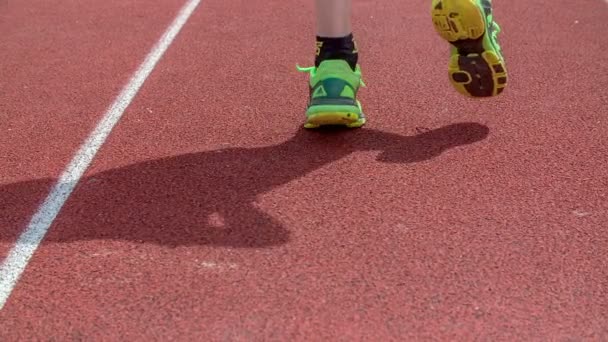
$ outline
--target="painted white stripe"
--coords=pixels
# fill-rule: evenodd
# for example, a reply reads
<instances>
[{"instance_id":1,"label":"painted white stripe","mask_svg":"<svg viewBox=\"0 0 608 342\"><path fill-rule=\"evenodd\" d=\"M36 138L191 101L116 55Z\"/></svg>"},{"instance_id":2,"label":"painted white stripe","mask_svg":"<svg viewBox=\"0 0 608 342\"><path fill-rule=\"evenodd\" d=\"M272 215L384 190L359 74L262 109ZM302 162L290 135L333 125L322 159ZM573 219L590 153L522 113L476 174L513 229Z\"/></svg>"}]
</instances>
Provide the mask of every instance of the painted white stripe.
<instances>
[{"instance_id":1,"label":"painted white stripe","mask_svg":"<svg viewBox=\"0 0 608 342\"><path fill-rule=\"evenodd\" d=\"M37 249L57 215L115 125L120 119L124 112L156 65L186 22L199 4L201 0L188 0L163 35L150 52L142 64L104 115L96 127L75 155L71 162L63 172L46 199L33 216L26 229L18 239L6 258L0 266L0 309L3 308L30 259Z\"/></svg>"}]
</instances>

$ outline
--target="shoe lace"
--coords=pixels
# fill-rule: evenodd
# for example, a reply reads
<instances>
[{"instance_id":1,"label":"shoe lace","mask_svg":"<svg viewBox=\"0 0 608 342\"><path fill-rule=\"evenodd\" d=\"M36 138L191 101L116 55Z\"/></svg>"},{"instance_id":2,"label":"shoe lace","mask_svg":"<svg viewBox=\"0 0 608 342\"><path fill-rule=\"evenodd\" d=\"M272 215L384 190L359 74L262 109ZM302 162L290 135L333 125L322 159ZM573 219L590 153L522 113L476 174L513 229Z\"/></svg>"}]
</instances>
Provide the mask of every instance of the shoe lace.
<instances>
[{"instance_id":1,"label":"shoe lace","mask_svg":"<svg viewBox=\"0 0 608 342\"><path fill-rule=\"evenodd\" d=\"M316 66L304 67L302 67L297 64L296 63L296 67L299 72L305 72L309 73L310 77L314 78L316 74L317 68ZM358 65L354 72L360 79L361 86L365 87L366 86L363 80L361 70L359 66Z\"/></svg>"}]
</instances>

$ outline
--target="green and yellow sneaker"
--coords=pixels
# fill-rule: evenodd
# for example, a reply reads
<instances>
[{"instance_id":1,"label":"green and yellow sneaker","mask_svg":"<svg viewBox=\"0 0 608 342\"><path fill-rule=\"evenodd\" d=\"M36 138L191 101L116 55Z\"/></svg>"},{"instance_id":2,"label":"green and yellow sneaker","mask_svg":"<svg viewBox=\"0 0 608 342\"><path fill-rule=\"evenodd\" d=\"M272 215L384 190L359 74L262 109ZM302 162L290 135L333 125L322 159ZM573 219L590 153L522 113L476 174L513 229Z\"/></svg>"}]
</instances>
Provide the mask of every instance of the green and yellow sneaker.
<instances>
[{"instance_id":1,"label":"green and yellow sneaker","mask_svg":"<svg viewBox=\"0 0 608 342\"><path fill-rule=\"evenodd\" d=\"M501 49L496 36L500 31L499 25L493 20L491 0L432 0L431 12L433 25L440 36L451 44L451 56L448 69L449 79L459 93L473 97L484 97L495 96L501 93L507 85L507 71Z\"/></svg>"},{"instance_id":2,"label":"green and yellow sneaker","mask_svg":"<svg viewBox=\"0 0 608 342\"><path fill-rule=\"evenodd\" d=\"M320 63L319 67L308 67L304 68L297 66L299 71L310 73L309 88L309 100L307 106L305 128L316 128L326 125L343 125L352 128L357 128L362 126L367 122L360 103L357 99L357 93L360 86L364 85L361 78L361 70L358 65L354 72L347 62L342 60L327 60Z\"/></svg>"}]
</instances>

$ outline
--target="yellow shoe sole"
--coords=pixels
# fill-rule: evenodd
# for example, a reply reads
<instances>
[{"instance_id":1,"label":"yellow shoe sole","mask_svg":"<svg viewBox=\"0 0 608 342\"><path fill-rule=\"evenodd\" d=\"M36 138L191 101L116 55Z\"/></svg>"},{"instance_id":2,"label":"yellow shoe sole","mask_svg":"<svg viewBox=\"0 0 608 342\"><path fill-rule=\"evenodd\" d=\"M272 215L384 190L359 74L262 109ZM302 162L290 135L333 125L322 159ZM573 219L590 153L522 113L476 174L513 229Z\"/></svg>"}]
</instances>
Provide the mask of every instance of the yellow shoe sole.
<instances>
[{"instance_id":1,"label":"yellow shoe sole","mask_svg":"<svg viewBox=\"0 0 608 342\"><path fill-rule=\"evenodd\" d=\"M305 124L304 127L310 129L318 128L322 126L335 125L340 125L345 126L351 128L357 128L361 127L366 123L366 119L362 117L355 113L335 112L321 112L309 115Z\"/></svg>"},{"instance_id":2,"label":"yellow shoe sole","mask_svg":"<svg viewBox=\"0 0 608 342\"><path fill-rule=\"evenodd\" d=\"M452 53L448 67L449 80L458 92L469 97L491 97L502 93L507 84L507 72L505 64L486 30L486 22L481 8L476 0L432 0L431 11L433 25L440 37L452 45Z\"/></svg>"}]
</instances>

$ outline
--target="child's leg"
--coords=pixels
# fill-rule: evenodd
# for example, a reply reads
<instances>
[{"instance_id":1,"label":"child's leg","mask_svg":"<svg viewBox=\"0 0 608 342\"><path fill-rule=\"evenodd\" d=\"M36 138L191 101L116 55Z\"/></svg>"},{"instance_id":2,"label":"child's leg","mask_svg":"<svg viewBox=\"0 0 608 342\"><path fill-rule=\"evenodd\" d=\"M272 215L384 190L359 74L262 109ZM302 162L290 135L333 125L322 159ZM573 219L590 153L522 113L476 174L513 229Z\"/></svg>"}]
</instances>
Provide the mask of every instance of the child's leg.
<instances>
[{"instance_id":1,"label":"child's leg","mask_svg":"<svg viewBox=\"0 0 608 342\"><path fill-rule=\"evenodd\" d=\"M301 70L311 71L309 101L306 113L307 119L305 127L314 128L324 125L345 125L351 127L360 127L366 122L356 95L361 83L361 77L358 65L358 52L353 38L351 22L351 0L315 0L316 14L316 44L315 67Z\"/></svg>"},{"instance_id":2,"label":"child's leg","mask_svg":"<svg viewBox=\"0 0 608 342\"><path fill-rule=\"evenodd\" d=\"M344 37L348 35L352 32L351 17L352 7L351 0L315 0L316 14L316 31L318 36L327 37L332 37L336 38L340 37Z\"/></svg>"},{"instance_id":3,"label":"child's leg","mask_svg":"<svg viewBox=\"0 0 608 342\"><path fill-rule=\"evenodd\" d=\"M322 61L332 59L338 59L345 60L351 67L354 70L358 61L358 56L352 32L351 18L352 10L352 0L315 0L316 14L316 49L315 65L318 67Z\"/></svg>"}]
</instances>

